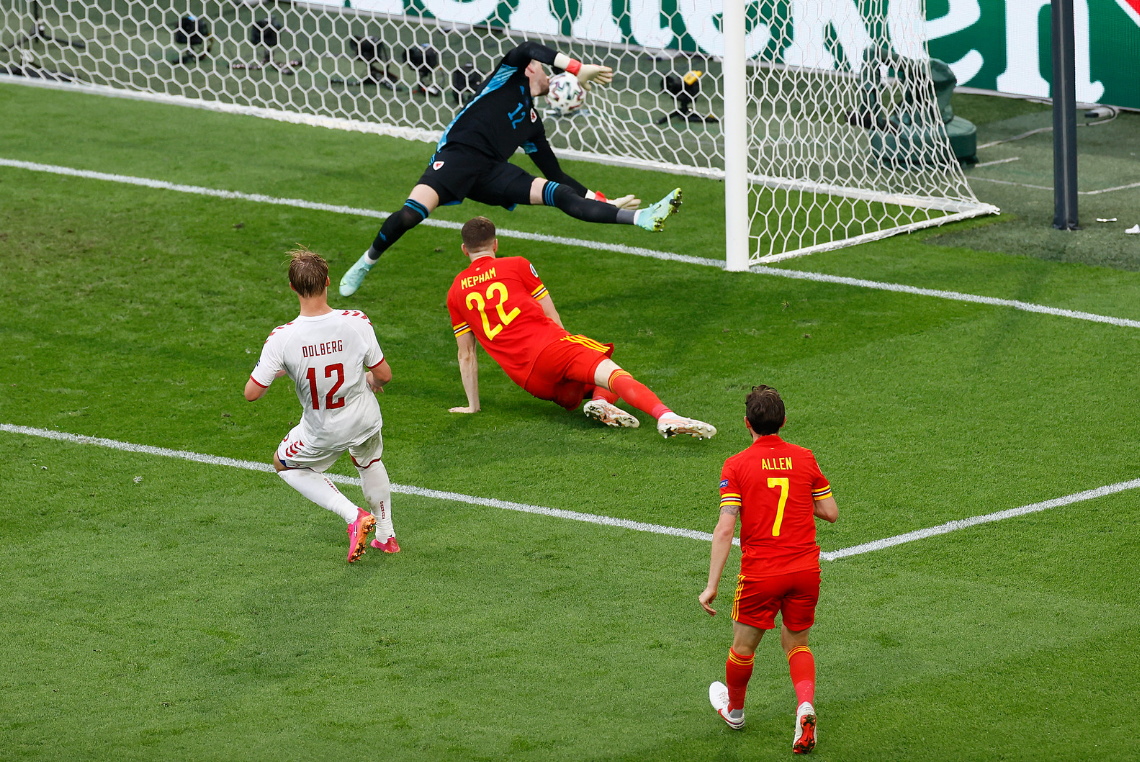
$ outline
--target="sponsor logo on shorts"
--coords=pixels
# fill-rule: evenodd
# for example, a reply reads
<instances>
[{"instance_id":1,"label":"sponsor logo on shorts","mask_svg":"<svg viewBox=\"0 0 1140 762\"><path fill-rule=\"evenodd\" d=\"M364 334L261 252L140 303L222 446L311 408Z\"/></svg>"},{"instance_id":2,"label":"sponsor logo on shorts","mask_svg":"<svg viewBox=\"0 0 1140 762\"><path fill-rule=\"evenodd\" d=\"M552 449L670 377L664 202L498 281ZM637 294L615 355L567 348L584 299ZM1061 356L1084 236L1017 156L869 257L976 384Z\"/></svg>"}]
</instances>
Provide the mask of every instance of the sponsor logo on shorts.
<instances>
[{"instance_id":1,"label":"sponsor logo on shorts","mask_svg":"<svg viewBox=\"0 0 1140 762\"><path fill-rule=\"evenodd\" d=\"M445 161L437 161L432 164L432 168L437 171L441 169L444 165Z\"/></svg>"}]
</instances>

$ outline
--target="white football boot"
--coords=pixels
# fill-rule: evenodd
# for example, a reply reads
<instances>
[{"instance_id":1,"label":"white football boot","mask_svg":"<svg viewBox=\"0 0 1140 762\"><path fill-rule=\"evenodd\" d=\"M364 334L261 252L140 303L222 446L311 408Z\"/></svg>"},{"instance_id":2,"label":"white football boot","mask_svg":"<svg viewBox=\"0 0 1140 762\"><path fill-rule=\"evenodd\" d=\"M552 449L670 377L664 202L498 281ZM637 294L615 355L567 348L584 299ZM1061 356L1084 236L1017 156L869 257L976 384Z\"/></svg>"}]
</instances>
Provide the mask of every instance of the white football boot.
<instances>
[{"instance_id":1,"label":"white football boot","mask_svg":"<svg viewBox=\"0 0 1140 762\"><path fill-rule=\"evenodd\" d=\"M709 686L709 699L712 706L729 727L735 730L742 730L745 724L743 709L728 712L729 700L727 687L723 682L716 681Z\"/></svg>"},{"instance_id":2,"label":"white football boot","mask_svg":"<svg viewBox=\"0 0 1140 762\"><path fill-rule=\"evenodd\" d=\"M639 427L639 420L631 414L602 399L590 399L583 407L583 412L586 417L600 422L610 427L633 428Z\"/></svg>"},{"instance_id":3,"label":"white football boot","mask_svg":"<svg viewBox=\"0 0 1140 762\"><path fill-rule=\"evenodd\" d=\"M700 439L710 439L717 433L717 429L712 425L695 419L688 418L669 412L659 418L657 422L657 430L663 437L667 438L683 434L687 434Z\"/></svg>"},{"instance_id":4,"label":"white football boot","mask_svg":"<svg viewBox=\"0 0 1140 762\"><path fill-rule=\"evenodd\" d=\"M802 702L797 709L792 751L797 754L805 754L811 752L816 743L816 730L817 720L813 705L808 702Z\"/></svg>"}]
</instances>

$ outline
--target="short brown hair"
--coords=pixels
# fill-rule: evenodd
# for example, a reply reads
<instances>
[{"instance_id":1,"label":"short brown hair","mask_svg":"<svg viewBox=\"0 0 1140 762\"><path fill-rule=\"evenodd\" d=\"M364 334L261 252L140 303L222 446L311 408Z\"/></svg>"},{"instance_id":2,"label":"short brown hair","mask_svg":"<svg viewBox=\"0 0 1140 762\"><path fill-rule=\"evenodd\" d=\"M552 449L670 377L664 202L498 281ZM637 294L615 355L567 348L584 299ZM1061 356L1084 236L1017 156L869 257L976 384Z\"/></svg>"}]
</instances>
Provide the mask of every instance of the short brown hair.
<instances>
[{"instance_id":1,"label":"short brown hair","mask_svg":"<svg viewBox=\"0 0 1140 762\"><path fill-rule=\"evenodd\" d=\"M477 251L488 247L496 237L496 228L493 222L484 216L476 216L463 225L461 233L463 243L469 251Z\"/></svg>"},{"instance_id":2,"label":"short brown hair","mask_svg":"<svg viewBox=\"0 0 1140 762\"><path fill-rule=\"evenodd\" d=\"M765 385L756 385L746 399L746 417L754 432L759 435L768 435L777 433L784 424L785 418L785 405L776 389Z\"/></svg>"},{"instance_id":3,"label":"short brown hair","mask_svg":"<svg viewBox=\"0 0 1140 762\"><path fill-rule=\"evenodd\" d=\"M328 264L322 257L302 246L290 252L289 277L290 283L296 293L303 297L317 296L325 292L328 280Z\"/></svg>"}]
</instances>

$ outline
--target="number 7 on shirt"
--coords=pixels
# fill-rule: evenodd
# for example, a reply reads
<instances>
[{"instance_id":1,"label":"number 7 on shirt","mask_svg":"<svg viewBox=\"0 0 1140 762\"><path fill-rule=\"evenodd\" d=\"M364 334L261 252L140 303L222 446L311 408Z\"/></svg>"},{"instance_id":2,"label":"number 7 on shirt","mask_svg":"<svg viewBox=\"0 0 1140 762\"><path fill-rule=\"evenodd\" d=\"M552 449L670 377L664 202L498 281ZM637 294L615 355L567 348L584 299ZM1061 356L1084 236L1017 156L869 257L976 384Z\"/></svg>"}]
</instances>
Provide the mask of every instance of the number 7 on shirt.
<instances>
[{"instance_id":1,"label":"number 7 on shirt","mask_svg":"<svg viewBox=\"0 0 1140 762\"><path fill-rule=\"evenodd\" d=\"M772 532L773 537L779 536L789 489L789 479L786 477L769 477L766 485L770 488L779 488L780 492L776 517L773 525Z\"/></svg>"}]
</instances>

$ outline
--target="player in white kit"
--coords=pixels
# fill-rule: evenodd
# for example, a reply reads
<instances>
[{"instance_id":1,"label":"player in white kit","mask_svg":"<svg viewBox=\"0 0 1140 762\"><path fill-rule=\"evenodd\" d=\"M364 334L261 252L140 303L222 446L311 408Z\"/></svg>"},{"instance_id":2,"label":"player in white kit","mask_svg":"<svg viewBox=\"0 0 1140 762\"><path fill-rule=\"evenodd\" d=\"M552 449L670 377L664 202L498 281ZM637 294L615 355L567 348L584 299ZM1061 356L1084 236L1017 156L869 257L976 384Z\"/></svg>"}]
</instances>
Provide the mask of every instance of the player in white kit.
<instances>
[{"instance_id":1,"label":"player in white kit","mask_svg":"<svg viewBox=\"0 0 1140 762\"><path fill-rule=\"evenodd\" d=\"M371 546L389 553L399 552L391 517L391 486L382 460L381 412L375 396L393 376L366 314L356 310L334 310L327 304L328 266L321 256L302 248L290 253L289 281L300 302L300 316L270 333L244 390L245 399L252 402L263 396L274 379L286 374L293 382L304 411L300 422L282 441L271 460L280 477L308 499L342 517L347 523L350 542L347 559L350 564L363 555L369 531L376 530ZM323 473L347 450L360 475L364 494L371 513L351 503Z\"/></svg>"}]
</instances>

